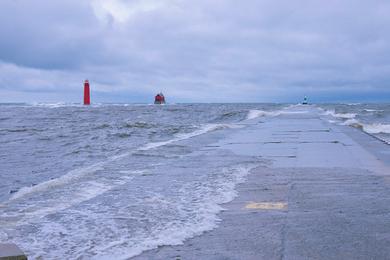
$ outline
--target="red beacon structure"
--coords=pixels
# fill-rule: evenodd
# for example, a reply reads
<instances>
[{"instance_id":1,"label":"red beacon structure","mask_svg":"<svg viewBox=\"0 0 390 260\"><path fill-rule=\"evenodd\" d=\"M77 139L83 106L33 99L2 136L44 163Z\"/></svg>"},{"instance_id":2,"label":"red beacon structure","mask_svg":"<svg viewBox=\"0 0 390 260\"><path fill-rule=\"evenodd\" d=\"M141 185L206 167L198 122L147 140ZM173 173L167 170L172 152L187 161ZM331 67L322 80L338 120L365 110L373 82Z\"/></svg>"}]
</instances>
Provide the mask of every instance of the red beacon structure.
<instances>
[{"instance_id":1,"label":"red beacon structure","mask_svg":"<svg viewBox=\"0 0 390 260\"><path fill-rule=\"evenodd\" d=\"M84 105L90 105L90 89L89 82L90 81L86 80L84 82Z\"/></svg>"},{"instance_id":2,"label":"red beacon structure","mask_svg":"<svg viewBox=\"0 0 390 260\"><path fill-rule=\"evenodd\" d=\"M154 104L165 104L165 98L162 92L158 93L155 97L155 99Z\"/></svg>"}]
</instances>

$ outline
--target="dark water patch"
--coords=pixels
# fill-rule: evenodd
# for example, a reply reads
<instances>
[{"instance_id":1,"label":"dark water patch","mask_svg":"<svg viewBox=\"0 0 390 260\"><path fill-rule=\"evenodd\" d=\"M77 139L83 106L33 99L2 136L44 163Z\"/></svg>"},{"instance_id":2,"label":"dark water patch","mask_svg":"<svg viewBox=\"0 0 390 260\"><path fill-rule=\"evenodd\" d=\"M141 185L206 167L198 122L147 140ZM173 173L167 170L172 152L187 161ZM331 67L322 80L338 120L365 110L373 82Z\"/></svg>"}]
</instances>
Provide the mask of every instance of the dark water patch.
<instances>
[{"instance_id":1,"label":"dark water patch","mask_svg":"<svg viewBox=\"0 0 390 260\"><path fill-rule=\"evenodd\" d=\"M154 123L149 123L141 121L137 122L131 123L126 123L121 127L124 128L140 128L149 129L158 127L158 125Z\"/></svg>"},{"instance_id":2,"label":"dark water patch","mask_svg":"<svg viewBox=\"0 0 390 260\"><path fill-rule=\"evenodd\" d=\"M168 155L160 153L156 153L138 152L134 152L132 155L136 157L153 158L177 158L180 156L174 155Z\"/></svg>"},{"instance_id":3,"label":"dark water patch","mask_svg":"<svg viewBox=\"0 0 390 260\"><path fill-rule=\"evenodd\" d=\"M0 129L0 132L16 133L31 132L41 132L45 130L30 128L21 128L19 129Z\"/></svg>"},{"instance_id":4,"label":"dark water patch","mask_svg":"<svg viewBox=\"0 0 390 260\"><path fill-rule=\"evenodd\" d=\"M79 154L83 151L81 150L75 150L71 152L64 155L67 156L72 155Z\"/></svg>"},{"instance_id":5,"label":"dark water patch","mask_svg":"<svg viewBox=\"0 0 390 260\"><path fill-rule=\"evenodd\" d=\"M53 137L45 136L41 136L43 137L39 137L38 140L43 141L50 141L54 139Z\"/></svg>"},{"instance_id":6,"label":"dark water patch","mask_svg":"<svg viewBox=\"0 0 390 260\"><path fill-rule=\"evenodd\" d=\"M93 128L97 130L102 129L111 128L111 125L110 125L106 123L100 125L98 125Z\"/></svg>"},{"instance_id":7,"label":"dark water patch","mask_svg":"<svg viewBox=\"0 0 390 260\"><path fill-rule=\"evenodd\" d=\"M186 111L184 109L180 108L168 108L164 110L167 110L165 111L173 112Z\"/></svg>"},{"instance_id":8,"label":"dark water patch","mask_svg":"<svg viewBox=\"0 0 390 260\"><path fill-rule=\"evenodd\" d=\"M10 189L9 194L12 194L17 192L20 190L17 188L13 189Z\"/></svg>"},{"instance_id":9,"label":"dark water patch","mask_svg":"<svg viewBox=\"0 0 390 260\"><path fill-rule=\"evenodd\" d=\"M59 134L55 137L58 138L67 138L71 136L65 134L61 133L62 134Z\"/></svg>"},{"instance_id":10,"label":"dark water patch","mask_svg":"<svg viewBox=\"0 0 390 260\"><path fill-rule=\"evenodd\" d=\"M213 121L212 119L212 122L223 122L232 120L235 121L239 121L245 119L246 115L247 115L247 111L229 111L215 117Z\"/></svg>"},{"instance_id":11,"label":"dark water patch","mask_svg":"<svg viewBox=\"0 0 390 260\"><path fill-rule=\"evenodd\" d=\"M173 135L177 134L181 132L182 128L173 126L174 127L170 127L166 129L166 132L171 135Z\"/></svg>"},{"instance_id":12,"label":"dark water patch","mask_svg":"<svg viewBox=\"0 0 390 260\"><path fill-rule=\"evenodd\" d=\"M114 134L115 137L124 138L128 138L132 136L132 134L130 133L118 133Z\"/></svg>"},{"instance_id":13,"label":"dark water patch","mask_svg":"<svg viewBox=\"0 0 390 260\"><path fill-rule=\"evenodd\" d=\"M172 155L183 155L191 153L193 150L190 146L184 145L168 144L170 145L166 145L161 149L164 149L164 153Z\"/></svg>"}]
</instances>

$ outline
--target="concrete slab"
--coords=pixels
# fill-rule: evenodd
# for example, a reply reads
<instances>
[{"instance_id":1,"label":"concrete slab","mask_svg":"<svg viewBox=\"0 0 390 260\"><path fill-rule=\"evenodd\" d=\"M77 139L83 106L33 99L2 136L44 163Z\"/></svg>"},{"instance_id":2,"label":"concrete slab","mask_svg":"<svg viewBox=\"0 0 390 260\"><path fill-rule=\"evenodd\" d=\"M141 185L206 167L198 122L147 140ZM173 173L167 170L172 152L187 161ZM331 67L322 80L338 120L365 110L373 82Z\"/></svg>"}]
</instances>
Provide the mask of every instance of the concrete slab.
<instances>
[{"instance_id":1,"label":"concrete slab","mask_svg":"<svg viewBox=\"0 0 390 260\"><path fill-rule=\"evenodd\" d=\"M319 111L315 108L309 106L290 109L290 113L282 113L279 117L261 118L262 122L257 124L255 119L244 129L236 132L217 144L220 149L228 149L239 155L252 155L272 160L271 165L253 170L247 181L237 187L238 195L233 201L224 205L225 210L219 216L221 220L218 228L188 240L183 245L162 247L144 253L133 259L390 259L390 193L389 146L361 132L353 130L349 127L333 125L322 119Z\"/></svg>"},{"instance_id":2,"label":"concrete slab","mask_svg":"<svg viewBox=\"0 0 390 260\"><path fill-rule=\"evenodd\" d=\"M10 244L0 244L0 260L27 260L27 258L20 248L18 247L14 244L8 243Z\"/></svg>"}]
</instances>

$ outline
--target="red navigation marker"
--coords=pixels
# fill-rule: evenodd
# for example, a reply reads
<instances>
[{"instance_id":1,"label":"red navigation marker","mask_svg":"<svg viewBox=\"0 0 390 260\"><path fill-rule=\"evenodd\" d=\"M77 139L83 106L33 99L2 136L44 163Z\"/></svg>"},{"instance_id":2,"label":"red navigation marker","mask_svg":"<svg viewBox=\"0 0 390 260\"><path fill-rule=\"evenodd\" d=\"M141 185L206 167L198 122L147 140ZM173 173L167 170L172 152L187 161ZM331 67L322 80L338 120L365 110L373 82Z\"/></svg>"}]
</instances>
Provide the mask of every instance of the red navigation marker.
<instances>
[{"instance_id":1,"label":"red navigation marker","mask_svg":"<svg viewBox=\"0 0 390 260\"><path fill-rule=\"evenodd\" d=\"M90 90L89 81L87 80L85 80L84 85L84 105L90 105Z\"/></svg>"}]
</instances>

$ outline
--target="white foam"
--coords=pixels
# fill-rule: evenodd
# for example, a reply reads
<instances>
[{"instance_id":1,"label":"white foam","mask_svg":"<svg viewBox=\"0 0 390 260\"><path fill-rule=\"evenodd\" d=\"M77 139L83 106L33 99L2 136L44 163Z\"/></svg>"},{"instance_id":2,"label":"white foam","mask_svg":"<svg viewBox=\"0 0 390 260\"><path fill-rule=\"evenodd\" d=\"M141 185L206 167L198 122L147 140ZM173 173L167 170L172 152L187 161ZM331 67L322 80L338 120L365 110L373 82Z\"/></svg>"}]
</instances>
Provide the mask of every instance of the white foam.
<instances>
[{"instance_id":1,"label":"white foam","mask_svg":"<svg viewBox=\"0 0 390 260\"><path fill-rule=\"evenodd\" d=\"M2 217L12 217L12 221L8 222L8 225L17 225L33 221L34 219L38 219L56 212L62 211L74 205L76 205L94 198L116 187L126 183L137 175L144 172L142 171L121 171L122 176L113 180L87 181L82 182L67 188L66 191L58 191L57 197L44 197L34 200L34 205L24 204L16 210L18 211L3 214Z\"/></svg>"},{"instance_id":2,"label":"white foam","mask_svg":"<svg viewBox=\"0 0 390 260\"><path fill-rule=\"evenodd\" d=\"M71 107L82 107L83 105L79 103L72 103L59 102L55 103L31 103L30 105L38 107L53 108Z\"/></svg>"},{"instance_id":3,"label":"white foam","mask_svg":"<svg viewBox=\"0 0 390 260\"><path fill-rule=\"evenodd\" d=\"M375 123L371 124L366 124L359 121L355 119L349 119L342 123L342 125L347 125L355 127L360 128L365 132L371 134L378 134L382 133L386 134L390 134L390 124Z\"/></svg>"},{"instance_id":4,"label":"white foam","mask_svg":"<svg viewBox=\"0 0 390 260\"><path fill-rule=\"evenodd\" d=\"M188 219L184 222L179 222L168 226L160 230L152 230L151 233L134 243L129 243L129 239L120 238L116 241L112 241L104 246L95 249L96 254L92 259L128 259L140 254L145 251L157 248L164 245L180 245L187 239L201 234L217 227L220 220L217 214L224 209L219 205L225 203L232 201L237 195L235 188L238 184L244 182L246 177L255 166L241 166L231 169L224 169L230 178L228 180L225 175L217 181L216 188L214 196L203 196L210 193L209 187L200 184L194 191L195 196L189 196L192 198L197 197L200 201L194 202L197 206L196 215L196 219ZM182 208L177 210L188 211L186 203L183 203Z\"/></svg>"},{"instance_id":5,"label":"white foam","mask_svg":"<svg viewBox=\"0 0 390 260\"><path fill-rule=\"evenodd\" d=\"M351 118L353 119L349 119L345 121L342 123L341 124L341 125L345 125L357 127L361 127L362 125L357 119Z\"/></svg>"},{"instance_id":6,"label":"white foam","mask_svg":"<svg viewBox=\"0 0 390 260\"><path fill-rule=\"evenodd\" d=\"M13 194L9 200L15 200L35 192L41 192L48 189L54 188L54 187L66 184L82 177L90 173L95 172L102 169L103 163L97 163L93 165L86 167L73 170L62 176L51 180L40 183L34 186L21 188L20 190Z\"/></svg>"},{"instance_id":7,"label":"white foam","mask_svg":"<svg viewBox=\"0 0 390 260\"><path fill-rule=\"evenodd\" d=\"M279 111L271 111L255 110L251 110L248 112L247 119L248 120L255 119L255 118L267 116L277 116L281 114L281 112Z\"/></svg>"},{"instance_id":8,"label":"white foam","mask_svg":"<svg viewBox=\"0 0 390 260\"><path fill-rule=\"evenodd\" d=\"M0 230L0 242L4 242L9 241L9 239L8 234Z\"/></svg>"},{"instance_id":9,"label":"white foam","mask_svg":"<svg viewBox=\"0 0 390 260\"><path fill-rule=\"evenodd\" d=\"M242 183L253 168L257 166L256 164L226 168L217 174L216 179L206 178L204 182L186 184L178 190L180 196L173 198L166 197L158 193L153 196L147 196L142 202L151 205L165 205L169 208L177 210L182 218L166 222L162 221L160 225L155 225L150 230L138 231L133 233L128 230L118 230L113 216L99 215L100 211L104 212L108 208L97 208L98 214L94 214L95 210L90 211L87 209L70 211L65 217L72 219L71 226L67 222L45 221L43 225L38 225L37 233L19 237L17 241L20 245L26 247L31 258L35 259L42 258L52 258L64 256L73 259L128 259L148 250L154 249L164 245L180 245L187 239L201 234L217 227L220 220L217 214L223 210L220 204L226 203L234 199L237 195L236 187L238 183ZM95 190L90 193L102 192L101 185L91 182ZM41 212L34 212L41 216L54 212L43 208ZM91 223L95 225L103 225L107 228L91 228L87 226ZM25 224L31 216L27 215L17 224ZM84 214L80 219L73 219L72 214ZM135 217L130 212L124 216L131 219ZM64 204L59 204L58 208L65 209L66 199ZM90 244L92 236L97 236ZM53 248L54 244L62 247ZM87 192L83 198L88 199ZM98 234L94 233L98 230L102 231ZM60 234L66 235L61 238Z\"/></svg>"},{"instance_id":10,"label":"white foam","mask_svg":"<svg viewBox=\"0 0 390 260\"><path fill-rule=\"evenodd\" d=\"M351 126L362 129L365 132L371 134L379 134L381 133L390 134L390 124L377 123L369 124L363 123L356 119L356 114L354 113L337 113L336 114L334 110L328 110L321 114L324 115L329 115L335 118L345 119L345 121L339 124L344 125ZM365 111L372 112L380 111L382 110L369 109L365 109ZM328 120L328 122L332 123L336 123L336 121L332 120Z\"/></svg>"},{"instance_id":11,"label":"white foam","mask_svg":"<svg viewBox=\"0 0 390 260\"><path fill-rule=\"evenodd\" d=\"M113 188L113 186L105 185L107 184L91 181L85 183L85 188L73 191L71 197L59 198L51 199L52 203L44 202L45 205L43 207L36 203L31 207L27 207L19 210L15 216L15 217L23 215L21 219L14 218L19 223L25 223L35 218L40 218L47 215L60 211L64 210L72 206L91 199Z\"/></svg>"},{"instance_id":12,"label":"white foam","mask_svg":"<svg viewBox=\"0 0 390 260\"><path fill-rule=\"evenodd\" d=\"M165 145L184 140L197 136L210 132L217 130L228 128L239 128L244 126L229 124L206 124L208 125L204 125L199 129L189 133L181 134L176 135L176 137L172 139L166 141L149 143L138 149L142 151L157 148Z\"/></svg>"},{"instance_id":13,"label":"white foam","mask_svg":"<svg viewBox=\"0 0 390 260\"><path fill-rule=\"evenodd\" d=\"M305 110L300 110L302 111L281 111L280 114L287 114L285 115L294 114L306 114L309 112Z\"/></svg>"},{"instance_id":14,"label":"white foam","mask_svg":"<svg viewBox=\"0 0 390 260\"><path fill-rule=\"evenodd\" d=\"M384 112L384 110L370 109L363 109L367 112Z\"/></svg>"},{"instance_id":15,"label":"white foam","mask_svg":"<svg viewBox=\"0 0 390 260\"><path fill-rule=\"evenodd\" d=\"M372 134L376 134L383 133L390 134L390 124L385 124L378 123L374 124L363 124L363 130L368 133Z\"/></svg>"},{"instance_id":16,"label":"white foam","mask_svg":"<svg viewBox=\"0 0 390 260\"><path fill-rule=\"evenodd\" d=\"M305 110L291 111L288 110L292 108L297 106L295 104L294 106L290 106L285 108L281 110L270 111L256 110L251 110L248 112L247 119L248 120L254 119L260 117L275 117L280 115L299 114L305 114L309 112Z\"/></svg>"},{"instance_id":17,"label":"white foam","mask_svg":"<svg viewBox=\"0 0 390 260\"><path fill-rule=\"evenodd\" d=\"M329 115L335 118L346 119L352 119L356 117L356 114L354 113L337 113L333 110L328 110L321 114L324 115Z\"/></svg>"}]
</instances>

